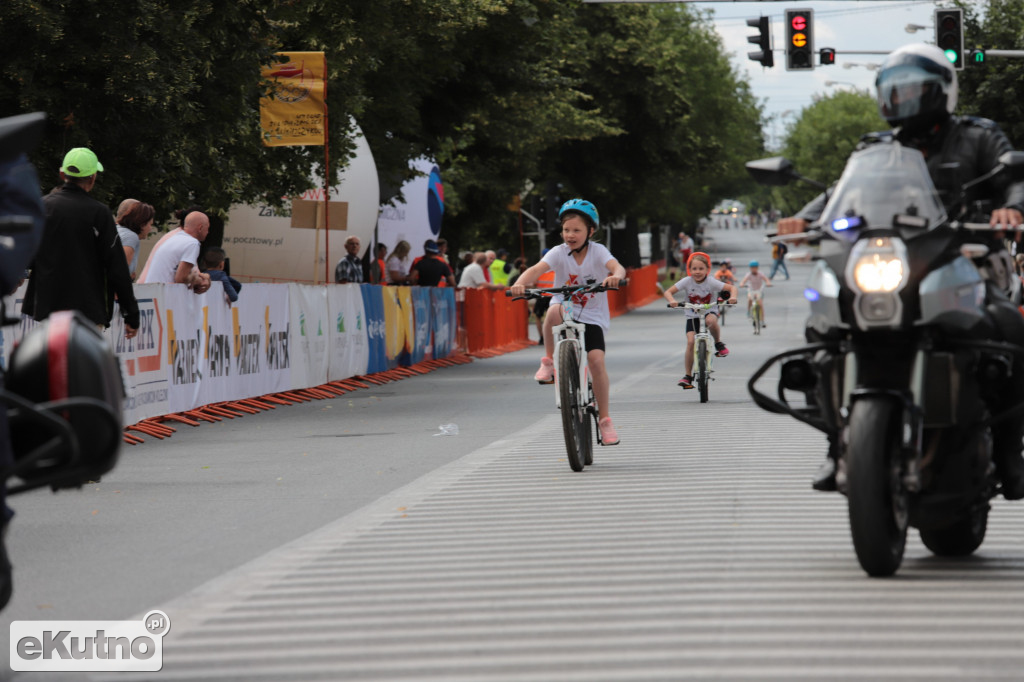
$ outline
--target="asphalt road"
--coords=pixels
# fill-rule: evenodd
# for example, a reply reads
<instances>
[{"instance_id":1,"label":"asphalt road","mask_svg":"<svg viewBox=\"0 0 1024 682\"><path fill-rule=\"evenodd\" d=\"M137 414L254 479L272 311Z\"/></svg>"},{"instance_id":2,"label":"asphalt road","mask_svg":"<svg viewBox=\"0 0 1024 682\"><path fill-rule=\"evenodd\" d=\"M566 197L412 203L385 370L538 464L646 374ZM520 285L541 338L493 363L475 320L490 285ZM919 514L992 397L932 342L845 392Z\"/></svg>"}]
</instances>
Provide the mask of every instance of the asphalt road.
<instances>
[{"instance_id":1,"label":"asphalt road","mask_svg":"<svg viewBox=\"0 0 1024 682\"><path fill-rule=\"evenodd\" d=\"M15 594L2 620L136 620L155 608L170 616L162 672L133 675L18 674L12 679L275 680L518 680L1019 679L1024 650L1024 506L995 501L988 538L975 557L958 561L934 559L912 534L903 568L894 580L869 580L859 569L850 543L843 497L812 492L808 483L824 452L824 438L801 423L757 410L745 392L746 379L768 355L801 343L806 308L801 293L809 264L796 264L766 297L767 330L755 337L737 310L727 318L724 337L733 354L717 363L709 404L675 385L682 373L683 316L657 302L614 320L608 340L613 412L623 444L597 450L595 465L576 475L568 469L552 389L531 381L541 352L536 347L341 396L196 428L182 427L169 439L126 448L116 470L82 491L28 493L11 501L17 512L7 543L15 569ZM770 260L757 231L713 230L717 257ZM449 422L459 425L457 436L436 435Z\"/></svg>"}]
</instances>

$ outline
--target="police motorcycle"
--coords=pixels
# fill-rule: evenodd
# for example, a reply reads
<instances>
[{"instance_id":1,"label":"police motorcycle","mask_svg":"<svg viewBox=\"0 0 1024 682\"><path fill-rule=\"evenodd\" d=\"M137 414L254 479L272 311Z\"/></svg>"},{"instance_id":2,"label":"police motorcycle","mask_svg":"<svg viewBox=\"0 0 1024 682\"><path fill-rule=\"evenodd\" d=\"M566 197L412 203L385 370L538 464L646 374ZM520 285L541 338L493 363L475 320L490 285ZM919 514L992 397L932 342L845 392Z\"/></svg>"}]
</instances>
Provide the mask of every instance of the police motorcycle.
<instances>
[{"instance_id":1,"label":"police motorcycle","mask_svg":"<svg viewBox=\"0 0 1024 682\"><path fill-rule=\"evenodd\" d=\"M5 409L0 414L0 481L6 496L46 487L56 490L79 487L111 470L115 466L123 436L122 413L124 386L119 363L111 347L93 323L79 313L64 310L31 327L14 348L0 375L0 403ZM42 112L0 119L0 295L0 326L9 327L26 323L10 315L7 296L16 290L39 244L44 226L38 179L25 155L41 140L47 118ZM8 580L0 580L0 608L7 604L11 591L7 558L0 555ZM6 553L0 541L0 552Z\"/></svg>"},{"instance_id":2,"label":"police motorcycle","mask_svg":"<svg viewBox=\"0 0 1024 682\"><path fill-rule=\"evenodd\" d=\"M809 344L771 357L752 375L747 387L756 404L769 412L788 415L826 434L837 458L836 489L847 497L852 538L859 564L869 576L892 576L902 563L908 527L916 527L925 546L938 556L971 555L984 541L991 498L1000 493L992 446L996 429L1024 418L1024 396L1011 385L1024 383L1024 319L985 276L978 264L987 263L988 247L976 243L975 231L989 230L989 224L965 222L972 210L986 208L965 202L970 188L998 173L1019 174L1024 165L1024 152L1007 152L990 174L961 186L962 209L956 220L949 219L920 152L891 140L853 152L819 219L803 233L774 239L805 239L821 246L804 294L811 307L806 331ZM783 185L802 178L787 160L779 157L747 163L748 171L762 184ZM774 367L779 371L775 395L762 391L756 384Z\"/></svg>"}]
</instances>

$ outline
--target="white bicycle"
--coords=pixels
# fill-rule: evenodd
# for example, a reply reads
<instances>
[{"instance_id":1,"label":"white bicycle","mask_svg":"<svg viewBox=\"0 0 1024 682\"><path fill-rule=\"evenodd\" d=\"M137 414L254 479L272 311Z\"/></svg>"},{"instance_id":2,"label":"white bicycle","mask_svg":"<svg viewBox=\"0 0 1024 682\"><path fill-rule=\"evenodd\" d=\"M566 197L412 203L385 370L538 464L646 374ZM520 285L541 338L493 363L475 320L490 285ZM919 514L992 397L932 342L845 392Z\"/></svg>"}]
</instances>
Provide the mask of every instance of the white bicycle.
<instances>
[{"instance_id":1,"label":"white bicycle","mask_svg":"<svg viewBox=\"0 0 1024 682\"><path fill-rule=\"evenodd\" d=\"M712 312L711 308L717 305L722 308L735 305L723 302L703 304L696 304L688 302L679 302L677 306L668 305L667 307L679 310L692 310L696 311L700 320L699 329L695 334L694 347L694 354L693 377L698 389L701 403L707 403L709 395L709 386L713 378L713 362L715 355L714 339L706 325L706 316Z\"/></svg>"},{"instance_id":2,"label":"white bicycle","mask_svg":"<svg viewBox=\"0 0 1024 682\"><path fill-rule=\"evenodd\" d=\"M566 449L570 466L573 471L579 472L593 463L593 445L590 419L592 419L599 444L601 440L600 430L596 428L599 417L598 408L594 395L591 376L588 370L587 351L585 344L585 324L575 320L577 305L573 298L577 296L617 289L604 287L599 281L585 284L553 288L527 289L524 294L513 299L532 299L558 294L562 295L563 322L552 328L555 340L555 390L556 407L561 412Z\"/></svg>"}]
</instances>

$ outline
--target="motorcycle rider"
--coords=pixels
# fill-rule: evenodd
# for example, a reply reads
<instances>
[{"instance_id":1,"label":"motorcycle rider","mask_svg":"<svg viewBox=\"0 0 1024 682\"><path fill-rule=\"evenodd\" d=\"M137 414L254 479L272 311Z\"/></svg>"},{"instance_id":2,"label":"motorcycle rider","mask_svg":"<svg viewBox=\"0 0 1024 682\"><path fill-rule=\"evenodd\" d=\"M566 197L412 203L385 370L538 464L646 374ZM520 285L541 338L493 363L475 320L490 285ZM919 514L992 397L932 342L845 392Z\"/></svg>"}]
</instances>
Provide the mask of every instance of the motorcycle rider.
<instances>
[{"instance_id":1,"label":"motorcycle rider","mask_svg":"<svg viewBox=\"0 0 1024 682\"><path fill-rule=\"evenodd\" d=\"M953 115L957 102L958 88L956 72L940 48L933 45L915 44L898 48L886 58L875 79L879 112L894 129L865 135L858 146L894 141L922 152L932 179L950 216L960 215L962 185L989 172L998 165L998 156L1014 148L996 123L988 119ZM1024 420L1012 419L993 427L993 457L1005 499L1024 499L1024 459L1021 454L1024 437ZM970 189L965 204L986 200L999 207L990 212L991 226L1013 228L1024 222L1024 182L996 176ZM995 233L989 242L990 254L983 271L989 281L987 307L1015 308L1002 292L1009 289L1014 268L1000 236ZM809 223L821 216L826 196L821 195L792 217L779 220L777 226L779 235L805 231ZM836 472L839 453L835 436L829 436L829 453L812 482L813 489L827 491L836 490ZM1007 329L997 324L1003 340L1024 344L1024 336L1016 329ZM812 332L808 329L808 340L813 342ZM1015 394L1009 398L1018 401L1021 397ZM1014 369L1024 370L1016 362ZM1010 389L1020 393L1021 387Z\"/></svg>"}]
</instances>

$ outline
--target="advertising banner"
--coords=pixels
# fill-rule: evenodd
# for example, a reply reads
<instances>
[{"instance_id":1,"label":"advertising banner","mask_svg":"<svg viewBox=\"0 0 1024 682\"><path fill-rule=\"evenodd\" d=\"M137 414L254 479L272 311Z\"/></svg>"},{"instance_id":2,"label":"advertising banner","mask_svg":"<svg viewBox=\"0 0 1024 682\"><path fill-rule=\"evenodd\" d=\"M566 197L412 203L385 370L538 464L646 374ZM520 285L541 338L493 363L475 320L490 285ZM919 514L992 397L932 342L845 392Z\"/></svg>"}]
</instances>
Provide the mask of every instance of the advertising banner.
<instances>
[{"instance_id":1,"label":"advertising banner","mask_svg":"<svg viewBox=\"0 0 1024 682\"><path fill-rule=\"evenodd\" d=\"M398 366L408 366L411 352L415 341L414 337L415 323L411 291L410 287L394 286L383 286L382 290L384 307L385 333L385 344L387 357L388 369L392 369Z\"/></svg>"},{"instance_id":2,"label":"advertising banner","mask_svg":"<svg viewBox=\"0 0 1024 682\"><path fill-rule=\"evenodd\" d=\"M447 358L456 347L457 323L456 319L455 290L450 288L434 288L430 290L432 307L431 326L433 337L433 358Z\"/></svg>"},{"instance_id":3,"label":"advertising banner","mask_svg":"<svg viewBox=\"0 0 1024 682\"><path fill-rule=\"evenodd\" d=\"M322 287L288 284L289 297L290 337L291 344L290 357L292 365L291 374L291 388L307 388L324 383L324 377L328 376L329 358L329 344L331 320L328 311L328 288Z\"/></svg>"},{"instance_id":4,"label":"advertising banner","mask_svg":"<svg viewBox=\"0 0 1024 682\"><path fill-rule=\"evenodd\" d=\"M385 332L386 327L383 297L383 292L387 287L365 284L359 288L363 299L368 346L368 356L367 373L371 374L385 371L389 369L387 356Z\"/></svg>"},{"instance_id":5,"label":"advertising banner","mask_svg":"<svg viewBox=\"0 0 1024 682\"><path fill-rule=\"evenodd\" d=\"M330 324L329 333L329 366L325 375L332 381L343 379L368 373L370 350L367 329L367 316L364 311L363 286L355 283L327 287L327 319Z\"/></svg>"},{"instance_id":6,"label":"advertising banner","mask_svg":"<svg viewBox=\"0 0 1024 682\"><path fill-rule=\"evenodd\" d=\"M262 75L270 84L260 101L261 124L263 145L271 146L324 145L326 74L326 60L323 52L292 52L277 55L288 58L286 62L263 66Z\"/></svg>"},{"instance_id":7,"label":"advertising banner","mask_svg":"<svg viewBox=\"0 0 1024 682\"><path fill-rule=\"evenodd\" d=\"M431 291L432 287L411 287L414 315L414 326L413 343L410 355L410 364L415 364L432 358L431 333L432 326L431 322L432 312Z\"/></svg>"}]
</instances>

